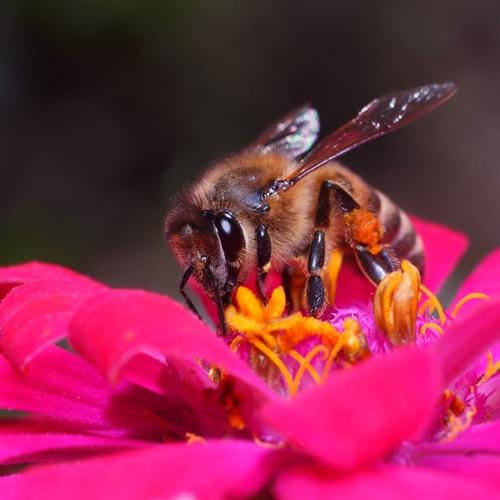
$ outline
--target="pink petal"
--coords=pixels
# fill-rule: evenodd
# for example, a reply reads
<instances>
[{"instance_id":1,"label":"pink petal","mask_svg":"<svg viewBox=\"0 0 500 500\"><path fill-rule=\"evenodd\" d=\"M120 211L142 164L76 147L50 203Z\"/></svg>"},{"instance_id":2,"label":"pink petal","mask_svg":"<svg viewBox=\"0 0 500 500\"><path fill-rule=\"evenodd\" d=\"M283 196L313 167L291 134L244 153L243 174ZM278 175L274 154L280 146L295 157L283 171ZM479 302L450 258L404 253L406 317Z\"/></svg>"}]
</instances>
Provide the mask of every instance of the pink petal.
<instances>
[{"instance_id":1,"label":"pink petal","mask_svg":"<svg viewBox=\"0 0 500 500\"><path fill-rule=\"evenodd\" d=\"M445 335L439 339L433 347L441 364L443 376L443 388L447 387L456 378L487 352L488 348L500 340L500 297L487 301L481 302L473 309L457 317L453 323L447 330Z\"/></svg>"},{"instance_id":2,"label":"pink petal","mask_svg":"<svg viewBox=\"0 0 500 500\"><path fill-rule=\"evenodd\" d=\"M107 290L93 296L79 309L70 326L70 341L83 356L102 371L110 381L115 382L119 378L122 368L136 355L144 353L161 360L164 355L180 358L200 358L216 365L249 384L269 397L275 397L271 390L262 382L246 364L235 356L221 338L217 337L205 324L175 301L157 294L131 290Z\"/></svg>"},{"instance_id":3,"label":"pink petal","mask_svg":"<svg viewBox=\"0 0 500 500\"><path fill-rule=\"evenodd\" d=\"M71 498L75 500L102 498L149 499L164 498L190 499L201 498L205 500L231 498L248 498L262 490L276 471L295 457L294 453L263 448L251 442L237 441L226 441L195 445L166 445L153 449L133 451L100 458L95 458L71 465L42 466L30 469L12 479L5 481L6 487L5 491L17 493L19 496L1 496L7 500L11 498L49 498L53 500ZM0 488L5 484L0 479Z\"/></svg>"},{"instance_id":4,"label":"pink petal","mask_svg":"<svg viewBox=\"0 0 500 500\"><path fill-rule=\"evenodd\" d=\"M49 347L37 356L30 365L26 376L20 377L0 355L0 408L28 412L58 423L67 430L74 429L96 430L110 435L137 436L160 439L162 432L157 423L144 414L144 410L149 410L153 413L165 410L165 400L161 397L125 382L111 389L95 368L73 354L56 347Z\"/></svg>"},{"instance_id":5,"label":"pink petal","mask_svg":"<svg viewBox=\"0 0 500 500\"><path fill-rule=\"evenodd\" d=\"M13 288L18 285L41 279L60 279L79 283L83 285L87 284L90 286L99 284L97 282L85 276L76 273L70 270L57 265L37 262L32 262L0 268L0 300Z\"/></svg>"},{"instance_id":6,"label":"pink petal","mask_svg":"<svg viewBox=\"0 0 500 500\"><path fill-rule=\"evenodd\" d=\"M73 460L77 457L132 448L143 447L147 444L142 441L119 438L113 438L64 432L56 426L47 425L47 422L26 419L9 421L4 419L0 428L0 463L4 465L18 463L34 462L55 460L59 461L66 460Z\"/></svg>"},{"instance_id":7,"label":"pink petal","mask_svg":"<svg viewBox=\"0 0 500 500\"><path fill-rule=\"evenodd\" d=\"M415 217L410 217L418 233L422 237L426 253L426 263L423 282L432 292L437 292L453 270L463 255L468 246L468 240L466 236L461 233L437 224L421 220Z\"/></svg>"},{"instance_id":8,"label":"pink petal","mask_svg":"<svg viewBox=\"0 0 500 500\"><path fill-rule=\"evenodd\" d=\"M411 456L418 461L423 457L429 455L452 456L452 455L461 456L476 454L486 454L500 456L500 420L495 421L472 426L462 432L451 442L426 442L415 445L415 451Z\"/></svg>"},{"instance_id":9,"label":"pink petal","mask_svg":"<svg viewBox=\"0 0 500 500\"><path fill-rule=\"evenodd\" d=\"M390 355L373 358L361 364L354 369L337 372L320 385L298 394L292 401L278 401L263 408L262 416L299 446L333 467L346 470L382 457L402 441L414 437L431 415L440 392L439 370L434 356L427 350L413 348L396 351Z\"/></svg>"},{"instance_id":10,"label":"pink petal","mask_svg":"<svg viewBox=\"0 0 500 500\"><path fill-rule=\"evenodd\" d=\"M497 249L482 260L467 278L459 289L452 303L453 308L462 298L471 293L479 292L487 295L492 298L500 295L500 249ZM460 315L469 310L477 306L480 302L477 300L471 300L463 305L460 310Z\"/></svg>"},{"instance_id":11,"label":"pink petal","mask_svg":"<svg viewBox=\"0 0 500 500\"><path fill-rule=\"evenodd\" d=\"M301 500L306 498L323 499L331 498L340 499L358 499L369 498L389 500L432 498L452 499L467 498L497 498L499 482L485 483L478 478L415 467L398 467L381 464L352 474L339 476L329 475L310 466L295 467L281 474L278 478L273 491L278 499L289 500Z\"/></svg>"},{"instance_id":12,"label":"pink petal","mask_svg":"<svg viewBox=\"0 0 500 500\"><path fill-rule=\"evenodd\" d=\"M33 281L25 285L18 286L8 294L0 304L0 347L3 353L11 363L18 371L22 372L35 355L45 347L65 337L67 333L68 324L75 310L90 296L98 290L103 290L103 286L85 279L72 281L47 279Z\"/></svg>"}]
</instances>

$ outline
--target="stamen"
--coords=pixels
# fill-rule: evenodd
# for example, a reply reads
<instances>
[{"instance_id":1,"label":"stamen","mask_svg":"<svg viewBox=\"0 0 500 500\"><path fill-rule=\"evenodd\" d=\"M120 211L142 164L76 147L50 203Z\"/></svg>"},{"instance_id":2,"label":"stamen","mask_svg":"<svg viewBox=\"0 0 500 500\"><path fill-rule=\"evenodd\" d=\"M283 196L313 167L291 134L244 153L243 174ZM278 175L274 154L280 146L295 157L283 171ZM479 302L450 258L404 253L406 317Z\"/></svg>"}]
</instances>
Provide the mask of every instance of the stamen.
<instances>
[{"instance_id":1,"label":"stamen","mask_svg":"<svg viewBox=\"0 0 500 500\"><path fill-rule=\"evenodd\" d=\"M297 351L293 350L288 353L300 364L299 368L296 374L294 381L296 391L303 376L306 369L307 369L317 384L321 384L322 380L320 376L316 370L311 366L310 362L318 353L322 353L322 358L319 359L325 360L327 358L329 351L325 346L319 345L309 351L305 358L300 355Z\"/></svg>"},{"instance_id":2,"label":"stamen","mask_svg":"<svg viewBox=\"0 0 500 500\"><path fill-rule=\"evenodd\" d=\"M257 339L253 339L252 344L266 356L269 360L273 362L278 369L282 374L288 386L291 396L295 396L296 392L295 384L289 371L285 365L281 360L277 354L261 341Z\"/></svg>"},{"instance_id":3,"label":"stamen","mask_svg":"<svg viewBox=\"0 0 500 500\"><path fill-rule=\"evenodd\" d=\"M422 325L420 329L420 333L421 335L425 335L426 330L430 328L435 330L439 332L440 334L444 335L444 329L438 324L431 322L427 322Z\"/></svg>"},{"instance_id":4,"label":"stamen","mask_svg":"<svg viewBox=\"0 0 500 500\"><path fill-rule=\"evenodd\" d=\"M493 364L493 355L491 351L489 351L487 355L488 360L487 362L487 366L484 374L482 378L479 382L478 385L482 384L488 380L497 373L500 369L500 361L497 361L497 362Z\"/></svg>"},{"instance_id":5,"label":"stamen","mask_svg":"<svg viewBox=\"0 0 500 500\"><path fill-rule=\"evenodd\" d=\"M465 417L465 421L463 421L458 417L453 414L449 415L449 422L450 432L446 436L441 439L441 442L451 442L456 438L459 433L467 429L471 424L474 416L476 415L477 411L476 407L471 407L466 413Z\"/></svg>"},{"instance_id":6,"label":"stamen","mask_svg":"<svg viewBox=\"0 0 500 500\"><path fill-rule=\"evenodd\" d=\"M235 353L237 352L240 346L243 342L243 338L239 336L233 339L230 345L230 349Z\"/></svg>"},{"instance_id":7,"label":"stamen","mask_svg":"<svg viewBox=\"0 0 500 500\"><path fill-rule=\"evenodd\" d=\"M387 274L378 284L373 301L374 314L377 327L382 331L386 333L390 341L397 346L414 342L415 335L420 283L420 274L417 268L408 261L402 260L401 269Z\"/></svg>"},{"instance_id":8,"label":"stamen","mask_svg":"<svg viewBox=\"0 0 500 500\"><path fill-rule=\"evenodd\" d=\"M335 345L331 351L328 359L323 370L322 379L325 380L329 373L333 362L336 358L340 352L344 345L344 337L342 336L340 337L339 337Z\"/></svg>"},{"instance_id":9,"label":"stamen","mask_svg":"<svg viewBox=\"0 0 500 500\"><path fill-rule=\"evenodd\" d=\"M418 313L417 313L419 316L424 314L424 312L428 309L429 315L430 313L431 315L434 310L434 308L432 300L428 298L421 304L418 310Z\"/></svg>"},{"instance_id":10,"label":"stamen","mask_svg":"<svg viewBox=\"0 0 500 500\"><path fill-rule=\"evenodd\" d=\"M254 294L251 290L245 287L239 287L236 292L235 299L239 307L241 314L245 317L252 318L256 321L262 321L264 314L264 306ZM227 315L227 308L226 313Z\"/></svg>"},{"instance_id":11,"label":"stamen","mask_svg":"<svg viewBox=\"0 0 500 500\"><path fill-rule=\"evenodd\" d=\"M453 310L451 314L451 318L455 318L462 306L469 301L473 299L476 299L489 300L489 296L485 294L476 292L477 293L471 293L462 298L457 304Z\"/></svg>"},{"instance_id":12,"label":"stamen","mask_svg":"<svg viewBox=\"0 0 500 500\"><path fill-rule=\"evenodd\" d=\"M429 297L430 303L438 312L439 318L442 325L444 325L446 321L446 316L443 308L436 296L425 286L422 284L420 284L420 289Z\"/></svg>"}]
</instances>

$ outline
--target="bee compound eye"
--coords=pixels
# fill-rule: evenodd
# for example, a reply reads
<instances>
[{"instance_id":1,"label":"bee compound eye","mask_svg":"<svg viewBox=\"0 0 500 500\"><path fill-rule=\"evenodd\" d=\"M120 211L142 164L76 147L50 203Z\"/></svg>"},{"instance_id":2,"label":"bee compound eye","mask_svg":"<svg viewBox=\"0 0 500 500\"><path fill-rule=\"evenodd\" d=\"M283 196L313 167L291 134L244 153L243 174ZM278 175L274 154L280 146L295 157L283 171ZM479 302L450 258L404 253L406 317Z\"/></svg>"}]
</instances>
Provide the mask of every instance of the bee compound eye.
<instances>
[{"instance_id":1,"label":"bee compound eye","mask_svg":"<svg viewBox=\"0 0 500 500\"><path fill-rule=\"evenodd\" d=\"M235 262L238 258L245 245L243 233L241 226L234 215L229 212L218 212L215 216L213 221L216 229L227 261L231 262Z\"/></svg>"}]
</instances>

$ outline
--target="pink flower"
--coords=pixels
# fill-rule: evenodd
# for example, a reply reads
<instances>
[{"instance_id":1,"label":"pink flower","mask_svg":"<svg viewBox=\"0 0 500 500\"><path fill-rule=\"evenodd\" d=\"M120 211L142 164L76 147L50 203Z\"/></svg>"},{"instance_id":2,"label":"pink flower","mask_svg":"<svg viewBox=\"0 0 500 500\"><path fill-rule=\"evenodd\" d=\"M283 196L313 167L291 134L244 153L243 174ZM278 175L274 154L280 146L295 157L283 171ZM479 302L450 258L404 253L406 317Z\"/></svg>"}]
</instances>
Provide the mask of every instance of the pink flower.
<instances>
[{"instance_id":1,"label":"pink flower","mask_svg":"<svg viewBox=\"0 0 500 500\"><path fill-rule=\"evenodd\" d=\"M473 291L489 294L490 301L469 301L454 320L444 323L445 335L421 335L415 347L393 350L379 344L379 353L351 369L335 370L319 385L304 386L293 399L281 397L201 321L170 298L138 290L116 290L57 266L34 263L0 269L0 350L0 407L24 413L2 420L0 450L2 465L46 462L0 478L1 498L206 498L245 498L265 491L280 499L372 496L387 498L413 497L430 492L438 496L473 497L499 491L500 401L495 363L500 335L500 251L489 256L460 288L459 298ZM435 291L453 268L466 246L464 237L431 224L417 222L429 254L426 286ZM339 310L331 321L335 322L349 311L364 317L369 328L369 309L352 301L369 299L367 285L345 271L340 282ZM78 355L52 344L67 337ZM209 375L213 369L224 374L217 385Z\"/></svg>"}]
</instances>

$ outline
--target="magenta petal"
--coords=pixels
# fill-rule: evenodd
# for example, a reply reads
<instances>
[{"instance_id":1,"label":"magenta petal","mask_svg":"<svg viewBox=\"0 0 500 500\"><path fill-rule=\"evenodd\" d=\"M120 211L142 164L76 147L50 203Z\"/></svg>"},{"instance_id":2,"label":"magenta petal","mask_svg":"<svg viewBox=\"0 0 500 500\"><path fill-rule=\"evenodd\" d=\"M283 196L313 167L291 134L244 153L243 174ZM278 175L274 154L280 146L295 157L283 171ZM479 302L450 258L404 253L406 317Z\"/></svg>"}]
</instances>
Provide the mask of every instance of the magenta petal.
<instances>
[{"instance_id":1,"label":"magenta petal","mask_svg":"<svg viewBox=\"0 0 500 500\"><path fill-rule=\"evenodd\" d=\"M295 467L281 474L278 478L273 490L277 498L282 500L323 499L363 499L368 498L390 500L430 498L451 499L457 499L496 498L498 494L498 483L486 483L475 478L428 469L412 467L398 467L381 464L352 474L339 476L330 476L317 470L310 466Z\"/></svg>"},{"instance_id":2,"label":"magenta petal","mask_svg":"<svg viewBox=\"0 0 500 500\"><path fill-rule=\"evenodd\" d=\"M447 330L445 335L439 339L433 348L441 362L443 377L443 387L447 387L450 383L468 368L494 344L500 340L500 297L492 300L481 302L472 310L458 316L453 323Z\"/></svg>"},{"instance_id":3,"label":"magenta petal","mask_svg":"<svg viewBox=\"0 0 500 500\"><path fill-rule=\"evenodd\" d=\"M297 455L291 452L273 450L258 446L252 442L236 441L226 441L195 445L165 445L154 449L135 451L94 459L71 465L42 466L28 470L17 478L17 485L12 480L7 486L12 490L15 486L24 494L19 498L49 498L53 500L70 498L77 500L104 498L137 499L193 499L198 498L206 500L232 498L248 498L263 489L277 469Z\"/></svg>"},{"instance_id":4,"label":"magenta petal","mask_svg":"<svg viewBox=\"0 0 500 500\"><path fill-rule=\"evenodd\" d=\"M482 260L467 278L459 289L452 303L453 308L457 302L470 293L479 292L487 295L492 298L500 295L500 249L497 249ZM463 305L460 310L460 314L477 306L479 302L476 300L472 300Z\"/></svg>"},{"instance_id":5,"label":"magenta petal","mask_svg":"<svg viewBox=\"0 0 500 500\"><path fill-rule=\"evenodd\" d=\"M79 309L70 326L70 342L88 360L102 371L112 383L117 380L124 365L136 355L144 353L161 360L166 356L182 358L200 358L216 365L243 380L270 397L275 397L274 393L262 382L246 364L235 356L221 338L217 337L203 322L176 302L166 297L148 292L129 290L107 290L92 297Z\"/></svg>"},{"instance_id":6,"label":"magenta petal","mask_svg":"<svg viewBox=\"0 0 500 500\"><path fill-rule=\"evenodd\" d=\"M485 456L495 457L500 461L500 420L471 426L459 434L452 442L422 442L412 446L411 455L411 462L420 465L426 465L432 463L438 464L441 469L453 458L460 459L466 464L470 457ZM459 464L459 460L454 465Z\"/></svg>"},{"instance_id":7,"label":"magenta petal","mask_svg":"<svg viewBox=\"0 0 500 500\"><path fill-rule=\"evenodd\" d=\"M10 290L16 286L36 280L45 279L51 279L64 280L91 286L99 285L99 283L87 277L74 272L58 265L42 263L36 261L23 264L4 267L0 268L0 299L4 297Z\"/></svg>"},{"instance_id":8,"label":"magenta petal","mask_svg":"<svg viewBox=\"0 0 500 500\"><path fill-rule=\"evenodd\" d=\"M10 421L3 419L0 428L0 464L4 465L18 463L35 462L53 460L73 460L78 457L131 448L144 447L146 443L136 440L98 436L64 432L56 426L46 425L46 422L27 419Z\"/></svg>"},{"instance_id":9,"label":"magenta petal","mask_svg":"<svg viewBox=\"0 0 500 500\"><path fill-rule=\"evenodd\" d=\"M277 401L263 408L262 416L296 444L330 465L343 470L352 468L382 457L402 441L414 437L431 415L440 392L439 368L432 353L424 349L409 348L397 351L390 355L373 358L361 364L354 369L337 372L320 385L298 394L292 401Z\"/></svg>"},{"instance_id":10,"label":"magenta petal","mask_svg":"<svg viewBox=\"0 0 500 500\"><path fill-rule=\"evenodd\" d=\"M11 363L18 371L22 372L33 357L42 349L66 336L68 324L75 309L91 295L105 287L89 280L73 281L47 279L33 281L25 285L18 286L8 294L0 304L0 347L3 353Z\"/></svg>"},{"instance_id":11,"label":"magenta petal","mask_svg":"<svg viewBox=\"0 0 500 500\"><path fill-rule=\"evenodd\" d=\"M415 227L415 228L422 238L426 253L426 262L423 282L432 292L437 292L442 285L451 273L463 255L468 246L468 240L466 236L461 233L437 224L421 220L415 217L410 217Z\"/></svg>"},{"instance_id":12,"label":"magenta petal","mask_svg":"<svg viewBox=\"0 0 500 500\"><path fill-rule=\"evenodd\" d=\"M145 409L155 412L164 410L165 400L161 397L125 382L112 389L93 366L71 353L56 347L49 347L37 356L30 365L26 376L20 377L0 355L0 408L28 412L58 423L64 430L77 429L94 430L111 435L138 435L160 439L162 432L158 425L144 414Z\"/></svg>"}]
</instances>

